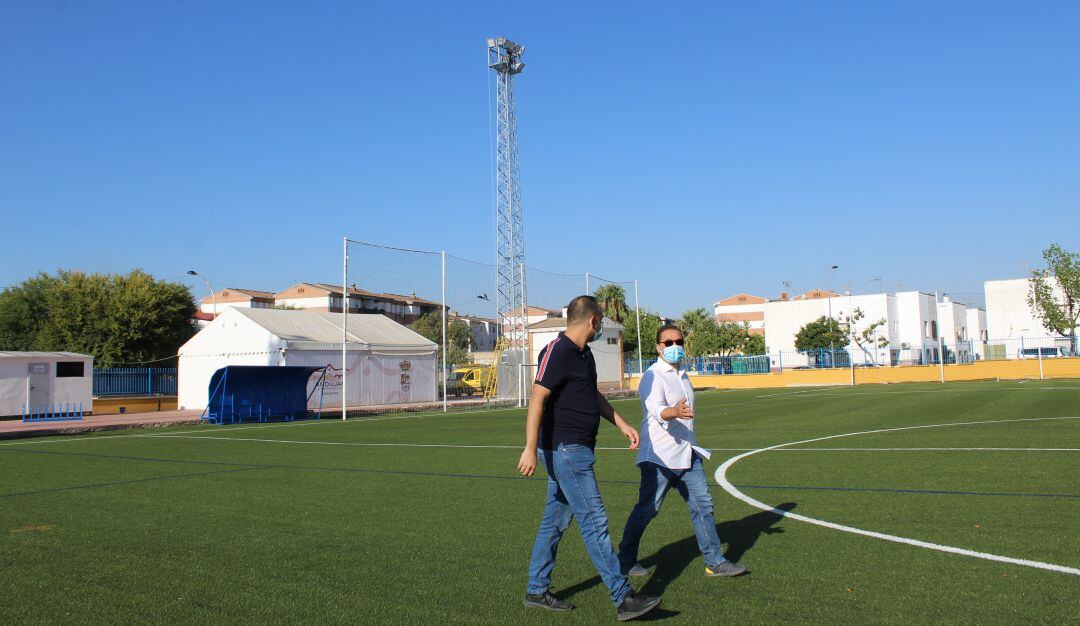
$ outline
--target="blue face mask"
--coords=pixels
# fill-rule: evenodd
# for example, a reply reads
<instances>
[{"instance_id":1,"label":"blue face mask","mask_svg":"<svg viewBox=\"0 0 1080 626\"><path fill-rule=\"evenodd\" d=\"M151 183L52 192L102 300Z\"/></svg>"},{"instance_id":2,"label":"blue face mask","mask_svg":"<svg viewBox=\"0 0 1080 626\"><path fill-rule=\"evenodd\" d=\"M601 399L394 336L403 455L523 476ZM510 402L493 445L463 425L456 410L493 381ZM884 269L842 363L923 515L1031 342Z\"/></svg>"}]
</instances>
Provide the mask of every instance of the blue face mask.
<instances>
[{"instance_id":1,"label":"blue face mask","mask_svg":"<svg viewBox=\"0 0 1080 626\"><path fill-rule=\"evenodd\" d=\"M598 341L602 338L603 334L603 329L602 322L598 331L597 329L593 337L590 342L593 342Z\"/></svg>"},{"instance_id":2,"label":"blue face mask","mask_svg":"<svg viewBox=\"0 0 1080 626\"><path fill-rule=\"evenodd\" d=\"M667 362L678 365L685 356L685 351L683 346L674 345L664 348L663 357Z\"/></svg>"}]
</instances>

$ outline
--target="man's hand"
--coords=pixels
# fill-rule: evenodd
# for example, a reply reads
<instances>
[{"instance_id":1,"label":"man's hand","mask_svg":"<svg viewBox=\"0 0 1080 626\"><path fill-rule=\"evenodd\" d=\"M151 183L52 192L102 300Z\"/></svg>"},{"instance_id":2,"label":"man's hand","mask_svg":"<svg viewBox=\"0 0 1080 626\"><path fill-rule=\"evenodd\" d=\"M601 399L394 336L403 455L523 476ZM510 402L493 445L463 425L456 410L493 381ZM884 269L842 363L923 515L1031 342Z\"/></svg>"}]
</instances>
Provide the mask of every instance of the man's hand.
<instances>
[{"instance_id":1,"label":"man's hand","mask_svg":"<svg viewBox=\"0 0 1080 626\"><path fill-rule=\"evenodd\" d=\"M624 422L620 427L620 431L630 442L629 450L637 450L639 443L639 434L637 430Z\"/></svg>"},{"instance_id":2,"label":"man's hand","mask_svg":"<svg viewBox=\"0 0 1080 626\"><path fill-rule=\"evenodd\" d=\"M682 419L693 418L694 416L694 412L693 408L689 406L685 400L680 400L676 406L677 412L677 417Z\"/></svg>"},{"instance_id":3,"label":"man's hand","mask_svg":"<svg viewBox=\"0 0 1080 626\"><path fill-rule=\"evenodd\" d=\"M535 472L538 461L537 460L537 453L535 449L526 448L522 453L519 460L518 469L522 476L531 477ZM636 445L636 432L635 434L635 447Z\"/></svg>"}]
</instances>

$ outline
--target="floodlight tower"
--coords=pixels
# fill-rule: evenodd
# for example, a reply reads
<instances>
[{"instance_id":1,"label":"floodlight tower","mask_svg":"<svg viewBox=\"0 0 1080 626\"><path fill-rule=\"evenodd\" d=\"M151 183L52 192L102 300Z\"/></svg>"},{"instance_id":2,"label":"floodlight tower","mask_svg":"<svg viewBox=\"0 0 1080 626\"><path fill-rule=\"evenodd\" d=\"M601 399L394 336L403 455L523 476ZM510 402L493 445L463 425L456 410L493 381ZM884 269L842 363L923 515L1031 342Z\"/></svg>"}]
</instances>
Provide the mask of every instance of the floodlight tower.
<instances>
[{"instance_id":1,"label":"floodlight tower","mask_svg":"<svg viewBox=\"0 0 1080 626\"><path fill-rule=\"evenodd\" d=\"M495 198L497 283L496 287L499 322L502 335L508 339L512 348L525 349L527 342L525 328L526 324L524 270L524 238L520 191L517 131L513 77L523 71L524 64L521 60L525 47L505 38L487 39L489 67L496 72Z\"/></svg>"}]
</instances>

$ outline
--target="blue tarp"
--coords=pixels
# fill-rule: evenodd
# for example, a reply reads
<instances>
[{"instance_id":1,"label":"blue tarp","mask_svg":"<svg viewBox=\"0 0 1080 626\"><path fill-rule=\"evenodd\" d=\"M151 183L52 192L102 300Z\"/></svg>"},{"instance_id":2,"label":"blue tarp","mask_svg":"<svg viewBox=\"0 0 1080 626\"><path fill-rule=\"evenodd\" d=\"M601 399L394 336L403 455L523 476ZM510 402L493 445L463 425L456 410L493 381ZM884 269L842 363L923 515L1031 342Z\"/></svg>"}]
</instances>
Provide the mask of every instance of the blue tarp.
<instances>
[{"instance_id":1,"label":"blue tarp","mask_svg":"<svg viewBox=\"0 0 1080 626\"><path fill-rule=\"evenodd\" d=\"M302 366L227 366L216 371L211 378L209 385L209 402L202 418L218 424L226 422L267 421L272 418L290 419L307 416L309 395L307 391L308 382L316 372L323 374L325 367ZM312 392L321 394L322 386L317 384Z\"/></svg>"}]
</instances>

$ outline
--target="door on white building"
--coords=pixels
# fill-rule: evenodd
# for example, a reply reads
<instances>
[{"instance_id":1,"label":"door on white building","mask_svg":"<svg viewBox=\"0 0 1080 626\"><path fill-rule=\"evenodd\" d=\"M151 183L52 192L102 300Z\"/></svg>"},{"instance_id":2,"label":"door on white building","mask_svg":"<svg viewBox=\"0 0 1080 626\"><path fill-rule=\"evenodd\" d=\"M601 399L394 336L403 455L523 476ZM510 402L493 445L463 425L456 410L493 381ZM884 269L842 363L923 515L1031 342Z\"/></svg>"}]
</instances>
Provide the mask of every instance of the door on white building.
<instances>
[{"instance_id":1,"label":"door on white building","mask_svg":"<svg viewBox=\"0 0 1080 626\"><path fill-rule=\"evenodd\" d=\"M51 399L50 388L50 367L48 363L30 363L28 379L29 391L28 398L30 407L44 407L48 405Z\"/></svg>"}]
</instances>

